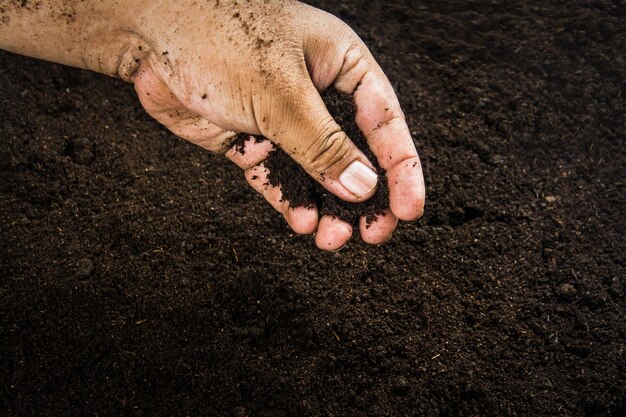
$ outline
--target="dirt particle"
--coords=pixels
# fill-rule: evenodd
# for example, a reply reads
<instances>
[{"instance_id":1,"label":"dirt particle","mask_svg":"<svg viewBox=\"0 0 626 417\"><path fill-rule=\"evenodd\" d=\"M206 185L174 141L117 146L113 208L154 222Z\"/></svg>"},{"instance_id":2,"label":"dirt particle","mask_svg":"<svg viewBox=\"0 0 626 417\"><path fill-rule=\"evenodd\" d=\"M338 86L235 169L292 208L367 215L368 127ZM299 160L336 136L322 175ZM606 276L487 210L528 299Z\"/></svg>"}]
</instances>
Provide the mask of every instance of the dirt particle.
<instances>
[{"instance_id":1,"label":"dirt particle","mask_svg":"<svg viewBox=\"0 0 626 417\"><path fill-rule=\"evenodd\" d=\"M91 141L89 139L81 137L70 139L66 146L65 153L76 163L82 165L87 165L91 163L94 158Z\"/></svg>"},{"instance_id":2,"label":"dirt particle","mask_svg":"<svg viewBox=\"0 0 626 417\"><path fill-rule=\"evenodd\" d=\"M94 263L92 259L88 258L82 258L77 261L76 266L76 277L79 279L84 279L89 278L93 274L94 268Z\"/></svg>"},{"instance_id":3,"label":"dirt particle","mask_svg":"<svg viewBox=\"0 0 626 417\"><path fill-rule=\"evenodd\" d=\"M557 294L560 298L568 300L574 297L577 293L577 291L575 287L571 284L567 283L563 283L557 287L556 292Z\"/></svg>"},{"instance_id":4,"label":"dirt particle","mask_svg":"<svg viewBox=\"0 0 626 417\"><path fill-rule=\"evenodd\" d=\"M232 411L232 416L235 417L249 417L250 415L249 410L245 407L234 407Z\"/></svg>"},{"instance_id":5,"label":"dirt particle","mask_svg":"<svg viewBox=\"0 0 626 417\"><path fill-rule=\"evenodd\" d=\"M410 390L410 385L408 381L403 377L398 377L393 381L392 388L392 392L397 395L406 395Z\"/></svg>"},{"instance_id":6,"label":"dirt particle","mask_svg":"<svg viewBox=\"0 0 626 417\"><path fill-rule=\"evenodd\" d=\"M243 155L245 152L246 143L252 135L240 133L235 136L230 145L230 147L236 149L234 150ZM252 136L255 143L259 143L266 139L262 137L258 136Z\"/></svg>"}]
</instances>

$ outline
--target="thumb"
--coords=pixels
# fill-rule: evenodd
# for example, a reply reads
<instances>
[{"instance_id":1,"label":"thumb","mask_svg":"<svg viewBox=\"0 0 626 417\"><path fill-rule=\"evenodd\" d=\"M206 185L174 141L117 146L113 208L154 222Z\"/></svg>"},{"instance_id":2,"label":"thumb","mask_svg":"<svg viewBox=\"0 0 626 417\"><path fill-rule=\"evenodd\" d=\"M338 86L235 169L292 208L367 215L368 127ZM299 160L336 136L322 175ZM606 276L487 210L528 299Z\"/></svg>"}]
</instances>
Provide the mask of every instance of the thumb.
<instances>
[{"instance_id":1,"label":"thumb","mask_svg":"<svg viewBox=\"0 0 626 417\"><path fill-rule=\"evenodd\" d=\"M310 87L297 90L298 95L283 94L283 102L277 113L268 118L267 126L261 126L262 133L277 144L295 160L298 164L331 193L349 202L358 202L370 198L375 192L378 180L378 175L364 153L358 149L329 113L317 90L311 82Z\"/></svg>"}]
</instances>

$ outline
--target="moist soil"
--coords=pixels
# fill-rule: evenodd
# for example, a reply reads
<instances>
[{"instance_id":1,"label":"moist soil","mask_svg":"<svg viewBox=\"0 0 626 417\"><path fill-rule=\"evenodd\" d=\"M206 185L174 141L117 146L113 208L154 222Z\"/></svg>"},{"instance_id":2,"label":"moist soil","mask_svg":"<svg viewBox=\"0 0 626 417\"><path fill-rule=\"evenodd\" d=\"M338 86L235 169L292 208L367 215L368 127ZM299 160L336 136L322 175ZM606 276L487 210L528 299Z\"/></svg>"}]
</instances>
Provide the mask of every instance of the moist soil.
<instances>
[{"instance_id":1,"label":"moist soil","mask_svg":"<svg viewBox=\"0 0 626 417\"><path fill-rule=\"evenodd\" d=\"M621 416L625 414L626 370L625 194L626 162L624 91L626 86L625 9L616 2L540 2L478 0L429 2L315 2L348 22L370 47L396 89L424 166L427 188L426 212L421 221L401 224L390 243L370 247L356 239L339 253L317 251L310 236L295 236L277 214L245 184L241 171L220 155L212 155L173 136L143 113L131 86L104 76L4 53L0 53L0 211L0 415L393 416Z\"/></svg>"}]
</instances>

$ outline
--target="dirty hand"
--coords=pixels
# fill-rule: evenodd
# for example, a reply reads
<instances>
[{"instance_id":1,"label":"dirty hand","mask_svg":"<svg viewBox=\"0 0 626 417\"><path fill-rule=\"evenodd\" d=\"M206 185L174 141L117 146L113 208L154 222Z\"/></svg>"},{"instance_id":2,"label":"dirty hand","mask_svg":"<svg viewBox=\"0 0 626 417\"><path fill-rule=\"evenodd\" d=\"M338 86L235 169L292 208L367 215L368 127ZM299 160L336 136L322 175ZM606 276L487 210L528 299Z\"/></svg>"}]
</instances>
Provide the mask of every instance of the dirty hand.
<instances>
[{"instance_id":1,"label":"dirty hand","mask_svg":"<svg viewBox=\"0 0 626 417\"><path fill-rule=\"evenodd\" d=\"M263 162L272 148L271 142L247 141L244 154L228 148L236 132L263 135L279 146L327 189L344 200L358 202L371 197L376 190L376 177L367 158L351 141L328 113L318 93L331 86L353 95L357 108L356 120L388 178L390 193L389 210L366 228L364 218L360 222L361 237L368 243L382 243L390 237L399 220L414 220L422 214L424 200L424 183L418 156L393 89L366 46L348 26L330 14L294 1L233 2L223 0L206 2L188 1L166 2L137 1L129 2L83 2L73 16L86 21L75 30L84 36L84 46L76 48L77 59L64 59L63 55L46 57L46 51L35 51L30 54L118 76L133 83L140 99L147 112L177 135L213 152L222 152L245 171L246 180L281 213L295 232L304 234L316 232L316 244L323 249L334 250L342 247L352 236L352 225L329 216L319 217L316 209L294 208L281 199L280 188L268 186ZM101 22L110 13L116 20ZM107 3L117 4L109 12Z\"/></svg>"}]
</instances>

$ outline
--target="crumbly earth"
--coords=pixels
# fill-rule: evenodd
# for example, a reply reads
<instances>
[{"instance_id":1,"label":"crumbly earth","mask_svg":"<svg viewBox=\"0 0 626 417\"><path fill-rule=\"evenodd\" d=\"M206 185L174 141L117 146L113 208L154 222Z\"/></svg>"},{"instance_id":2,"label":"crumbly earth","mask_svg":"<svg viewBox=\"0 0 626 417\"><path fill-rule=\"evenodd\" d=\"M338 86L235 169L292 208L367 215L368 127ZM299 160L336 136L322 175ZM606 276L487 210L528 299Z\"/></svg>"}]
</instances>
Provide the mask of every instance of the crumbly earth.
<instances>
[{"instance_id":1,"label":"crumbly earth","mask_svg":"<svg viewBox=\"0 0 626 417\"><path fill-rule=\"evenodd\" d=\"M244 182L240 170L226 160L177 139L143 114L131 86L98 75L0 52L0 415L21 415L398 416L621 416L625 414L626 370L626 229L625 52L624 11L617 2L505 1L374 1L314 2L343 18L366 40L396 89L421 156L427 181L427 209L421 221L401 225L391 242L377 248L355 241L338 253L319 252L310 238L292 235L284 221Z\"/></svg>"},{"instance_id":2,"label":"crumbly earth","mask_svg":"<svg viewBox=\"0 0 626 417\"><path fill-rule=\"evenodd\" d=\"M290 207L317 207L320 215L329 215L346 221L354 225L357 230L359 217L364 216L366 220L366 227L380 215L385 215L385 210L389 205L389 192L385 172L379 165L374 154L367 145L367 141L355 122L356 110L352 97L333 88L329 88L321 94L323 100L330 113L348 136L365 154L372 163L379 174L378 186L375 194L368 200L358 203L348 203L329 193L325 188L306 173L285 151L278 147L272 150L263 164L268 171L267 186L280 187L282 194L282 199L289 202ZM251 137L246 134L238 134L233 145L240 152L245 154L245 142ZM256 142L266 139L255 135Z\"/></svg>"}]
</instances>

